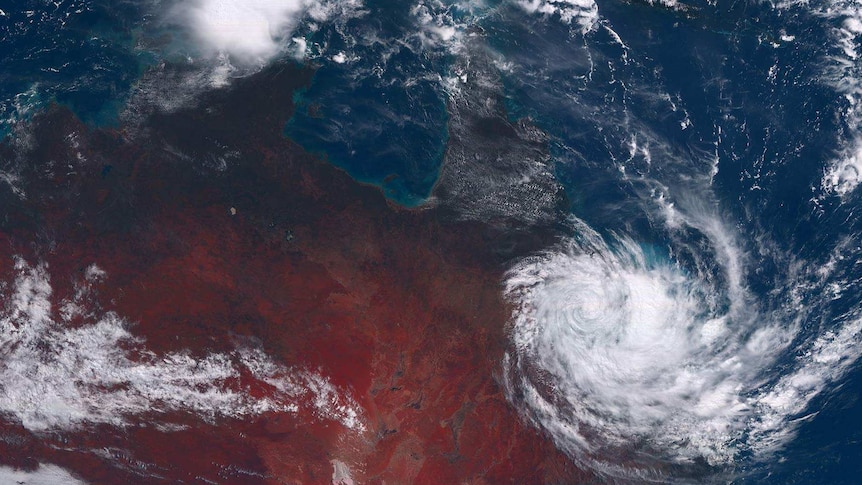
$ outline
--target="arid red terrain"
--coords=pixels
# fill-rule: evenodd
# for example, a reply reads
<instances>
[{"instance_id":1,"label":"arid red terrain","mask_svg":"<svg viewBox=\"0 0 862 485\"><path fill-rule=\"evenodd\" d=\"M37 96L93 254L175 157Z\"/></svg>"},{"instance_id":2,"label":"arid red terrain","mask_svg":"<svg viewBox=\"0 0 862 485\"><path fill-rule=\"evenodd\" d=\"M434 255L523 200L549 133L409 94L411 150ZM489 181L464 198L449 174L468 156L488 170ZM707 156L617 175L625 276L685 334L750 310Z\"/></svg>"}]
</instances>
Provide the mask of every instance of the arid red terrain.
<instances>
[{"instance_id":1,"label":"arid red terrain","mask_svg":"<svg viewBox=\"0 0 862 485\"><path fill-rule=\"evenodd\" d=\"M210 93L192 108L150 117L139 126L97 130L86 127L59 106L21 128L33 143L3 145L0 154L19 168L15 178L0 186L0 290L9 304L3 311L9 327L24 333L37 307L16 311L14 294L43 295L25 285L37 281L50 281L50 328L29 340L2 344L0 352L19 356L22 383L52 372L68 373L74 393L91 399L84 416L69 423L45 420L44 414L65 412L49 406L32 420L9 381L0 411L0 465L34 469L41 464L56 464L87 483L290 483L579 483L590 480L534 428L522 422L505 397L499 381L509 311L499 286L508 261L542 247L553 237L549 230L514 231L463 221L432 206L413 209L396 208L377 188L360 184L338 169L307 154L279 131L291 114L293 91L309 81L311 73L281 66L246 79L232 89ZM131 337L117 339L106 363L123 362L123 372L87 364L86 346L61 337L77 329L89 329L106 314L121 319ZM160 385L173 372L217 365L225 374L215 382L179 377L166 392ZM232 396L221 410L206 402L210 393ZM125 400L139 398L154 408L141 410Z\"/></svg>"}]
</instances>

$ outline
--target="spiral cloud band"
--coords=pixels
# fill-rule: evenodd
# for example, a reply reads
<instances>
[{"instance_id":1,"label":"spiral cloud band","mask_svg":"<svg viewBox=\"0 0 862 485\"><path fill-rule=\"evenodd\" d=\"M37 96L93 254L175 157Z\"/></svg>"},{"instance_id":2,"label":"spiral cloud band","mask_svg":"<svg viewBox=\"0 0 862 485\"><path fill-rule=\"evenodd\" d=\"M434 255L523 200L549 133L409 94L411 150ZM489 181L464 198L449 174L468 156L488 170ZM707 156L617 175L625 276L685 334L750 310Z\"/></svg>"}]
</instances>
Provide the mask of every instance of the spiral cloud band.
<instances>
[{"instance_id":1,"label":"spiral cloud band","mask_svg":"<svg viewBox=\"0 0 862 485\"><path fill-rule=\"evenodd\" d=\"M738 275L725 275L723 287L716 287L716 279L687 270L683 265L622 237L610 244L581 222L576 229L577 236L556 250L521 261L510 271L505 292L515 305L511 334L514 349L504 360L509 397L530 421L550 434L559 447L583 464L610 475L659 479L669 467L675 468L674 476L685 477L684 469L730 466L739 454L765 455L792 435L793 422L802 416L807 405L828 383L841 375L858 354L859 319L804 343L791 371L774 380L766 377L784 360L800 330L798 324L764 315L742 289L731 289ZM741 267L733 251L727 252L720 268L727 274Z\"/></svg>"}]
</instances>

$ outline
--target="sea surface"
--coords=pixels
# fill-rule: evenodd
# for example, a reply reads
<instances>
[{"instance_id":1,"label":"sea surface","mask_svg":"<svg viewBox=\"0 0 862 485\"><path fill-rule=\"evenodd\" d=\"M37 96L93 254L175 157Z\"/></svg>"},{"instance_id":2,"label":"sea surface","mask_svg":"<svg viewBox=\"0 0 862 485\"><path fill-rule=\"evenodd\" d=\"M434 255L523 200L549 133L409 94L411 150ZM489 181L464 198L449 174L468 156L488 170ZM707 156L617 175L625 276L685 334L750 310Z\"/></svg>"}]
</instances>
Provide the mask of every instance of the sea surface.
<instances>
[{"instance_id":1,"label":"sea surface","mask_svg":"<svg viewBox=\"0 0 862 485\"><path fill-rule=\"evenodd\" d=\"M90 126L114 127L155 110L171 111L276 62L304 64L316 69L311 85L296 95L297 111L283 129L284 135L363 182L379 186L394 204L411 207L440 203L432 194L443 164L451 161L450 128L464 116L469 92L502 101L508 120L528 126L516 136L542 141L543 154L511 178L528 191L534 173L546 173L559 185L566 203L553 214L563 228L558 244L512 265L501 287L516 309L510 322L512 349L500 366L512 406L578 464L614 480L743 483L856 483L862 471L862 372L862 187L862 5L846 0L764 2L738 1L499 0L495 1L331 1L251 2L242 8L225 1L200 1L190 10L168 1L28 0L0 5L0 135L20 138L30 117L54 103L66 106ZM248 15L255 34L239 39L219 38L221 15ZM506 199L508 224L529 226L531 218ZM166 63L186 65L186 77L163 79L158 68ZM465 171L464 181L480 189L496 180L472 177ZM520 167L505 155L481 163Z\"/></svg>"}]
</instances>

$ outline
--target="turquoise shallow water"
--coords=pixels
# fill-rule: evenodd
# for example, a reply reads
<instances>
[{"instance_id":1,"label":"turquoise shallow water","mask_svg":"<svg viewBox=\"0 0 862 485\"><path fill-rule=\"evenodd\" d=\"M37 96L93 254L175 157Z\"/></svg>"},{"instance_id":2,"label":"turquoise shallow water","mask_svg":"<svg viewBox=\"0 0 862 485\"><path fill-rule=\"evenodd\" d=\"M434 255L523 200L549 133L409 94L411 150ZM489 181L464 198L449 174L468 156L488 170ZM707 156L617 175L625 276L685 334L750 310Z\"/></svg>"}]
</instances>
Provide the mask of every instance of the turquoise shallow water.
<instances>
[{"instance_id":1,"label":"turquoise shallow water","mask_svg":"<svg viewBox=\"0 0 862 485\"><path fill-rule=\"evenodd\" d=\"M297 112L285 128L285 133L311 152L325 155L332 163L345 169L356 179L381 186L388 197L405 206L420 205L429 195L444 155L447 138L446 96L442 80L451 65L452 57L445 49L425 49L420 40L412 36L416 21L410 4L390 1L374 1L365 3L366 14L336 26L326 26L305 36L310 45L326 45L327 50L313 83L300 97ZM332 62L331 58L341 53L345 56L343 63ZM369 37L381 40L368 42Z\"/></svg>"},{"instance_id":2,"label":"turquoise shallow water","mask_svg":"<svg viewBox=\"0 0 862 485\"><path fill-rule=\"evenodd\" d=\"M597 21L586 33L559 17L528 12L515 2L491 2L477 6L434 4L442 25L464 33L466 24L478 24L496 64L509 119L527 118L548 137L549 165L567 195L568 212L608 239L621 235L641 245L650 265L678 264L686 278L701 275L719 303L730 299L727 259L738 258L747 304L765 316L801 315L800 331L784 357L757 377L774 384L811 354L812 344L862 316L862 258L859 190L840 195L823 184L833 162L847 156L860 130L853 118L856 75L839 70L856 62L845 53L862 47L858 36L840 37L850 13L832 16L829 3L779 7L763 3L693 2L683 7L645 2L599 1ZM310 86L296 96L297 112L284 128L284 134L364 182L379 185L391 200L405 206L420 206L431 193L446 152L449 90L462 45L424 42L415 4L381 0L364 2L365 14L338 21L299 25L295 34L310 45L306 61L318 69ZM70 0L51 3L28 0L0 16L0 137L53 101L67 106L91 126L115 126L140 76L163 60L201 62L186 31L160 21L158 3ZM862 469L859 417L862 381L856 364L848 374L824 372L823 390L787 423L803 417L795 438L770 458L757 460L745 446L724 476L741 483L855 483ZM849 342L835 362L854 362L862 353L858 342ZM742 432L737 444L750 438Z\"/></svg>"},{"instance_id":3,"label":"turquoise shallow water","mask_svg":"<svg viewBox=\"0 0 862 485\"><path fill-rule=\"evenodd\" d=\"M117 123L119 111L123 108L131 87L145 67L154 61L152 53L137 48L129 27L141 24L144 8L132 2L121 3L69 0L55 3L35 1L18 2L14 8L3 6L5 15L0 16L0 66L0 134L7 133L11 123L28 117L47 103L54 101L71 107L84 121L96 125L112 125Z\"/></svg>"},{"instance_id":4,"label":"turquoise shallow water","mask_svg":"<svg viewBox=\"0 0 862 485\"><path fill-rule=\"evenodd\" d=\"M347 170L355 179L381 186L386 196L404 206L415 206L424 202L436 180L436 175L443 158L446 140L446 118L445 101L436 81L421 81L404 90L403 84L407 79L397 79L383 86L373 79L351 80L352 67L335 64L321 67L312 85L298 97L297 111L285 128L285 135L295 140L310 152L323 156L332 163ZM403 115L416 112L416 117Z\"/></svg>"},{"instance_id":5,"label":"turquoise shallow water","mask_svg":"<svg viewBox=\"0 0 862 485\"><path fill-rule=\"evenodd\" d=\"M403 39L409 35L409 5L389 2L368 6L378 11L376 24L369 27L366 18L304 32L310 46L327 44L329 54L348 48L353 59L345 64L321 61L315 82L298 100L300 109L284 131L310 151L323 155L359 180L380 185L391 199L407 206L420 205L429 194L443 156L446 139L446 99L439 78L451 60L442 52L429 57L419 44L357 44L354 39L372 28ZM115 126L136 81L145 70L164 60L183 63L201 54L185 30L162 17L167 4L158 7L140 3L77 0L47 4L35 0L0 16L0 42L6 47L0 55L0 136L7 134L15 121L24 120L52 101L67 106L89 125ZM378 61L384 50L389 61L384 65ZM373 76L363 75L377 70L384 74Z\"/></svg>"}]
</instances>

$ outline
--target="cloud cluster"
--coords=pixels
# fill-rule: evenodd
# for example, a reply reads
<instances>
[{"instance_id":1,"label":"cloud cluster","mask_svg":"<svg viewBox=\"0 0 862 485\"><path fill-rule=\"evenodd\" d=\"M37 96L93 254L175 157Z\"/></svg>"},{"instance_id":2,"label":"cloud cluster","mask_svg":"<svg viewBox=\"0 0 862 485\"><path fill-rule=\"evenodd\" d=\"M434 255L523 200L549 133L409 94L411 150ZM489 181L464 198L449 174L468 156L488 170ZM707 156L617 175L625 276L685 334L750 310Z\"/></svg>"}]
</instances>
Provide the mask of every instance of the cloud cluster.
<instances>
[{"instance_id":1,"label":"cloud cluster","mask_svg":"<svg viewBox=\"0 0 862 485\"><path fill-rule=\"evenodd\" d=\"M742 282L743 261L739 251L733 249L733 237L715 221L707 232L714 247L729 246L716 254L727 283L718 286L708 275L689 271L674 261L646 253L640 245L623 238L610 244L584 224L579 224L577 236L561 248L522 261L509 272L507 294L515 305L512 335L515 351L506 358L508 396L534 424L545 429L562 449L583 464L612 475L656 479L653 472L662 462L685 466L705 462L718 467L734 463L743 452L764 458L790 439L812 400L845 374L861 355L862 320L858 314L843 315L832 330L809 334L801 323L809 309L791 297L782 303L788 310L764 311ZM788 282L788 296L816 287L799 278ZM605 458L631 452L641 457L625 465Z\"/></svg>"},{"instance_id":2,"label":"cloud cluster","mask_svg":"<svg viewBox=\"0 0 862 485\"><path fill-rule=\"evenodd\" d=\"M97 423L121 426L144 414L150 422L170 420L169 413L193 414L208 420L218 418L243 418L269 412L308 412L320 419L338 422L347 428L359 431L364 429L361 407L322 375L306 370L289 368L275 361L259 349L239 348L231 353L211 353L196 357L187 352L156 354L147 349L144 342L129 332L129 323L114 313L99 315L86 314L79 301L64 301L56 312L51 303L52 291L45 265L30 265L19 258L15 263L16 279L0 287L0 406L0 413L13 417L30 431L66 430ZM93 265L87 272L79 296L87 291L87 285L105 275ZM82 316L87 323L79 326L68 325L71 319ZM252 394L249 385L266 390Z\"/></svg>"}]
</instances>

